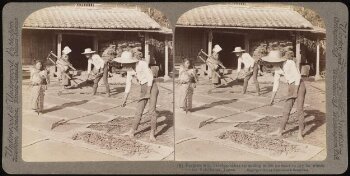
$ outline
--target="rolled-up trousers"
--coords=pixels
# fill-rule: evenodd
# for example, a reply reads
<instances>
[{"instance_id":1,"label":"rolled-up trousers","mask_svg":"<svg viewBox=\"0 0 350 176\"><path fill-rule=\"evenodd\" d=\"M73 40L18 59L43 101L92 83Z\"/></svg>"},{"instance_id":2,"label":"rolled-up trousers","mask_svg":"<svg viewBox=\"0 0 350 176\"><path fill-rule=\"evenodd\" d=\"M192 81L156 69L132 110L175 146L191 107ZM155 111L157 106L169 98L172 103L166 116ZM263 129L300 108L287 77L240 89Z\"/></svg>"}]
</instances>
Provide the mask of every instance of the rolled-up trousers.
<instances>
[{"instance_id":1,"label":"rolled-up trousers","mask_svg":"<svg viewBox=\"0 0 350 176\"><path fill-rule=\"evenodd\" d=\"M243 93L246 93L247 88L249 80L252 78L250 77L253 77L254 85L255 83L257 93L259 93L260 92L259 83L257 79L258 75L258 65L259 64L255 63L253 69L253 74L248 75L244 78L243 89Z\"/></svg>"},{"instance_id":2,"label":"rolled-up trousers","mask_svg":"<svg viewBox=\"0 0 350 176\"><path fill-rule=\"evenodd\" d=\"M297 98L291 98L286 100L283 112L283 118L282 122L280 126L281 129L284 130L288 121L290 114L290 112L295 102L296 102L297 107L297 114L299 121L299 129L302 133L304 129L304 103L306 92L306 88L304 83L301 79L298 91ZM294 90L294 85L289 85L288 88L288 96L290 96L293 94Z\"/></svg>"},{"instance_id":3,"label":"rolled-up trousers","mask_svg":"<svg viewBox=\"0 0 350 176\"><path fill-rule=\"evenodd\" d=\"M96 94L98 86L98 84L102 77L103 79L103 81L106 88L106 93L109 94L110 92L108 81L108 65L106 62L103 69L103 74L98 74L94 80L93 90L93 94Z\"/></svg>"},{"instance_id":4,"label":"rolled-up trousers","mask_svg":"<svg viewBox=\"0 0 350 176\"><path fill-rule=\"evenodd\" d=\"M153 82L153 84L151 90L151 94L149 99L144 99L139 101L137 105L137 108L135 113L135 117L134 121L132 125L133 130L135 130L136 131L141 120L142 115L144 110L147 103L148 102L149 102L149 106L148 115L150 116L151 120L151 131L154 132L155 132L156 128L156 123L157 119L156 108L157 100L159 92L158 87L156 82ZM141 85L141 92L140 97L144 97L146 95L148 87L146 82L146 84Z\"/></svg>"}]
</instances>

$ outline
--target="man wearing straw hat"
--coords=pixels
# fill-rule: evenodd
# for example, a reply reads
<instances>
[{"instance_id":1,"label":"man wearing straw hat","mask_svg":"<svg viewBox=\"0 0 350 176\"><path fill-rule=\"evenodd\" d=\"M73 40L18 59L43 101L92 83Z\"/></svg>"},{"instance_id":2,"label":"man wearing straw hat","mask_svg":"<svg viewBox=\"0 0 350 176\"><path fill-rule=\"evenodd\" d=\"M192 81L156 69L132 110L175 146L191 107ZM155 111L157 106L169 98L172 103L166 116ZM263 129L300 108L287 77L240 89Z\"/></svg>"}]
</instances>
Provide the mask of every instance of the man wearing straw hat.
<instances>
[{"instance_id":1,"label":"man wearing straw hat","mask_svg":"<svg viewBox=\"0 0 350 176\"><path fill-rule=\"evenodd\" d=\"M272 106L277 91L279 86L279 79L283 74L288 84L288 89L287 96L283 112L283 120L279 128L275 131L269 134L274 135L281 136L289 118L290 112L295 102L296 102L297 106L297 115L299 118L299 126L298 139L301 140L303 139L304 121L304 101L306 93L306 88L304 83L294 61L281 56L281 52L277 50L272 50L268 55L262 58L263 61L268 63L272 65L274 70L274 79L273 90L270 103Z\"/></svg>"},{"instance_id":2,"label":"man wearing straw hat","mask_svg":"<svg viewBox=\"0 0 350 176\"><path fill-rule=\"evenodd\" d=\"M257 94L258 95L260 95L260 92L259 83L257 79L258 73L258 64L249 54L244 52L246 50L244 50L240 47L235 47L233 53L235 53L238 58L238 63L237 74L239 74L241 70L241 65L243 62L244 66L244 80L242 93L245 94L247 89L248 83L251 77L253 77L253 80L256 88Z\"/></svg>"},{"instance_id":3,"label":"man wearing straw hat","mask_svg":"<svg viewBox=\"0 0 350 176\"><path fill-rule=\"evenodd\" d=\"M108 64L97 54L94 53L97 51L92 51L91 48L86 48L84 52L81 54L84 54L88 60L88 74L92 74L95 78L94 79L93 91L92 95L96 95L97 90L99 81L103 78L104 84L106 88L106 93L108 98L110 95L110 91L108 81ZM91 68L92 65L94 65L93 70Z\"/></svg>"},{"instance_id":4,"label":"man wearing straw hat","mask_svg":"<svg viewBox=\"0 0 350 176\"><path fill-rule=\"evenodd\" d=\"M126 85L125 90L125 94L123 102L123 108L126 104L127 99L131 88L132 79L136 77L138 84L142 85L141 86L140 99L138 102L134 121L130 130L122 135L126 135L133 138L136 131L141 120L141 118L147 102L149 103L148 113L151 118L151 124L150 141L155 141L156 124L157 118L156 109L156 105L159 92L158 87L156 83L153 79L153 74L146 61L136 59L130 51L123 51L121 56L114 59L116 62L121 63L123 68L128 71L127 72Z\"/></svg>"},{"instance_id":5,"label":"man wearing straw hat","mask_svg":"<svg viewBox=\"0 0 350 176\"><path fill-rule=\"evenodd\" d=\"M72 64L70 63L68 54L72 52L72 50L67 46L66 45L62 51L62 56L58 59L56 63L57 63L58 70L59 76L59 81L62 88L58 93L60 95L64 89L68 88L71 86L69 76L70 76L69 71L69 66L72 66Z\"/></svg>"},{"instance_id":6,"label":"man wearing straw hat","mask_svg":"<svg viewBox=\"0 0 350 176\"><path fill-rule=\"evenodd\" d=\"M222 49L219 45L215 45L212 51L213 51L212 55L207 59L207 62L210 68L209 68L211 72L211 78L213 86L213 88L216 88L221 83L219 73L218 75L220 67L225 68L221 62L220 63L219 56L219 52L223 50Z\"/></svg>"}]
</instances>

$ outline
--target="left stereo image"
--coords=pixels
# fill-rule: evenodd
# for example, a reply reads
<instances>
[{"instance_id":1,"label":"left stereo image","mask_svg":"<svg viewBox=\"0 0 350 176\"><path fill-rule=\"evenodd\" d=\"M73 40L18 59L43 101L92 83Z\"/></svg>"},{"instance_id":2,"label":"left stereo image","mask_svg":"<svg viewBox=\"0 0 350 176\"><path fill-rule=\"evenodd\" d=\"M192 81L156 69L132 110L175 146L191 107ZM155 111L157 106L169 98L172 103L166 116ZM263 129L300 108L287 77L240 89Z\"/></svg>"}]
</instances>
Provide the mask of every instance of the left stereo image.
<instances>
[{"instance_id":1,"label":"left stereo image","mask_svg":"<svg viewBox=\"0 0 350 176\"><path fill-rule=\"evenodd\" d=\"M115 161L174 160L173 82L171 77L173 45L172 39L173 33L170 27L169 20L158 10L144 6L125 3L107 3L103 4L85 3L71 3L67 5L49 7L37 10L28 16L22 25L22 159L27 162L105 161Z\"/></svg>"}]
</instances>

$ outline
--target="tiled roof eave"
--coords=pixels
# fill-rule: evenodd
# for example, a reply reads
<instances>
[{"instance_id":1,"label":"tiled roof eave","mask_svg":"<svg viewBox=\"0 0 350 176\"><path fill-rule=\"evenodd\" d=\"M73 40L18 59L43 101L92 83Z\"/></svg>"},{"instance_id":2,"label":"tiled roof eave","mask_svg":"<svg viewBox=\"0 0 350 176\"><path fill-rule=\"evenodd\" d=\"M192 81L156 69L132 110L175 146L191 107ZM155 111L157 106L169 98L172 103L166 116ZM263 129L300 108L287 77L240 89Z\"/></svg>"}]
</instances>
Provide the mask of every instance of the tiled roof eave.
<instances>
[{"instance_id":1,"label":"tiled roof eave","mask_svg":"<svg viewBox=\"0 0 350 176\"><path fill-rule=\"evenodd\" d=\"M197 28L214 29L234 29L251 30L270 30L287 31L311 31L314 29L310 28L300 28L296 27L292 28L288 28L274 27L276 28L268 27L249 27L231 26L214 26L196 25L187 25L177 24L176 27L193 28Z\"/></svg>"},{"instance_id":2,"label":"tiled roof eave","mask_svg":"<svg viewBox=\"0 0 350 176\"><path fill-rule=\"evenodd\" d=\"M139 28L141 29L133 28L113 28L115 29L109 28L56 28L54 27L50 28L36 27L26 26L21 27L24 29L28 29L45 30L63 30L84 31L118 31L127 31L144 32L165 32L160 29L145 29Z\"/></svg>"}]
</instances>

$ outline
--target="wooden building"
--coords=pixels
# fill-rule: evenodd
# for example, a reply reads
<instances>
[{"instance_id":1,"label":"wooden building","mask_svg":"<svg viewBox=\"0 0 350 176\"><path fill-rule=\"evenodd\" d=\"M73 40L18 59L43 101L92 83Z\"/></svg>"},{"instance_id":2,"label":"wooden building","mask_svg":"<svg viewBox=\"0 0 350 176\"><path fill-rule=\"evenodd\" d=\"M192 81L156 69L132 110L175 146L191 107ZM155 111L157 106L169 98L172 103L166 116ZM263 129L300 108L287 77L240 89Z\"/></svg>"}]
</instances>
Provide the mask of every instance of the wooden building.
<instances>
[{"instance_id":1,"label":"wooden building","mask_svg":"<svg viewBox=\"0 0 350 176\"><path fill-rule=\"evenodd\" d=\"M169 71L172 61L171 56L169 50L172 39L172 30L161 26L154 20L145 13L136 8L129 8L114 6L99 6L93 4L89 6L70 5L68 6L55 6L39 10L33 13L24 21L22 33L22 65L32 64L34 59L39 59L44 60L50 51L54 51L59 57L64 46L68 46L73 50L70 55L70 59L74 67L81 70L87 70L87 59L81 54L85 48L91 48L96 51L101 55L104 49L110 44L114 44L124 41L133 41L140 44L145 57L155 58L165 69L164 76L168 76ZM163 45L162 54L152 52L152 41L156 40Z\"/></svg>"},{"instance_id":2,"label":"wooden building","mask_svg":"<svg viewBox=\"0 0 350 176\"><path fill-rule=\"evenodd\" d=\"M291 47L295 54L297 65L300 66L318 58L315 62L317 66L316 77L320 72L320 59L319 50L312 57L303 60L302 51L303 46L302 39L306 37L316 42L319 49L319 41L325 39L325 30L315 27L298 13L290 8L281 7L257 7L246 5L236 5L223 4L219 5L212 5L200 7L190 10L183 14L177 21L175 32L175 64L181 63L181 57L187 57L195 60L195 63L200 64L201 62L197 57L198 52L202 49L211 55L211 50L215 44L219 44L223 49L220 53L220 59L226 67L233 69L237 69L237 58L232 52L234 48L239 46L243 48L253 56L254 51L262 44L266 44L267 47L276 42L283 47Z\"/></svg>"}]
</instances>

